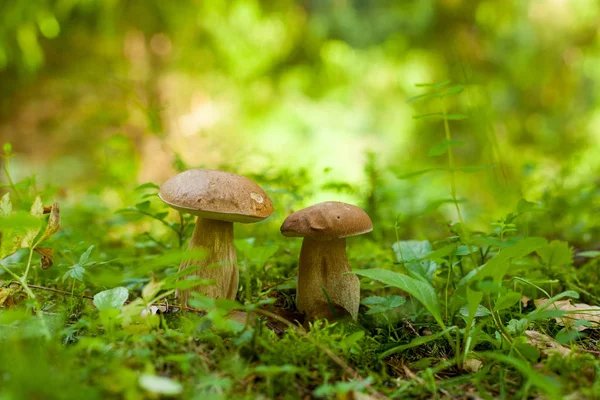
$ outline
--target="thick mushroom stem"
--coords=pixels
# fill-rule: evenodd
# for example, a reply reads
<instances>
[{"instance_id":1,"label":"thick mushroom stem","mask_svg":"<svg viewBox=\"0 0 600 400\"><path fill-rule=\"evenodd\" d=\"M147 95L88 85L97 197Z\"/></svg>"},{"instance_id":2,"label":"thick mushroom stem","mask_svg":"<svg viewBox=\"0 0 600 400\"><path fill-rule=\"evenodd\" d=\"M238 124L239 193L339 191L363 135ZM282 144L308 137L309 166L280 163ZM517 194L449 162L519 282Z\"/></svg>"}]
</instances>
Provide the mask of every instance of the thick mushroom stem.
<instances>
[{"instance_id":1,"label":"thick mushroom stem","mask_svg":"<svg viewBox=\"0 0 600 400\"><path fill-rule=\"evenodd\" d=\"M357 320L360 298L360 284L358 276L345 273L352 272L346 256L346 239L316 240L304 237L299 260L296 303L299 311L304 312L309 320L324 318L339 318L349 314L353 320Z\"/></svg>"},{"instance_id":2,"label":"thick mushroom stem","mask_svg":"<svg viewBox=\"0 0 600 400\"><path fill-rule=\"evenodd\" d=\"M180 266L179 271L191 266L203 266L189 274L197 275L200 279L215 281L213 285L201 285L185 290L178 294L186 306L192 291L208 297L214 298L235 299L238 287L239 276L236 252L233 240L233 222L215 220L198 217L188 250L203 248L207 251L205 258L198 260L183 261Z\"/></svg>"}]
</instances>

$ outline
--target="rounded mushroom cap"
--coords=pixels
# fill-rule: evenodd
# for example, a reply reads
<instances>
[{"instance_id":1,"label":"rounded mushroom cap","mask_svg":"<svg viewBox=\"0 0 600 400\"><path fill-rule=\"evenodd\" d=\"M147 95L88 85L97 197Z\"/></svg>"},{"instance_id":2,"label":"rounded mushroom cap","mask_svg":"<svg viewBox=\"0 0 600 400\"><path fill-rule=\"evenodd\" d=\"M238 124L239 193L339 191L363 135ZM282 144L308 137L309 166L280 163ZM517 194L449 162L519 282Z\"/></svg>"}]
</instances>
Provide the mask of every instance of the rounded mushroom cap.
<instances>
[{"instance_id":1,"label":"rounded mushroom cap","mask_svg":"<svg viewBox=\"0 0 600 400\"><path fill-rule=\"evenodd\" d=\"M270 216L274 209L271 200L262 188L248 178L233 173L215 170L203 169L191 169L178 174L168 180L160 187L159 196L166 204L180 211L189 213L203 218L235 222L250 223L260 221Z\"/></svg>"},{"instance_id":2,"label":"rounded mushroom cap","mask_svg":"<svg viewBox=\"0 0 600 400\"><path fill-rule=\"evenodd\" d=\"M372 231L372 221L365 211L356 206L340 202L324 202L306 208L289 215L284 221L280 230L283 235L289 237L308 237L315 239L327 240L347 237L359 235Z\"/></svg>"}]
</instances>

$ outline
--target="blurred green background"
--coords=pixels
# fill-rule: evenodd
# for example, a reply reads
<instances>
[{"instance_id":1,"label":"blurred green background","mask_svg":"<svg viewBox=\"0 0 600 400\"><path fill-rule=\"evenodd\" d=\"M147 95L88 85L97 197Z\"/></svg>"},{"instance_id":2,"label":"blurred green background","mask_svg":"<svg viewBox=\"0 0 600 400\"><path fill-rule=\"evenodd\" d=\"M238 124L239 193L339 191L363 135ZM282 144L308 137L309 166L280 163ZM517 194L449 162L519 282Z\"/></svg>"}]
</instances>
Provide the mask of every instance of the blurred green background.
<instances>
[{"instance_id":1,"label":"blurred green background","mask_svg":"<svg viewBox=\"0 0 600 400\"><path fill-rule=\"evenodd\" d=\"M365 207L375 221L376 237L392 241L395 222L404 238L434 238L445 233L449 221L458 221L450 196L449 174L443 171L401 179L404 175L429 168L448 166L446 155L429 156L429 149L445 139L443 121L438 118L413 119L414 115L440 112L439 101L407 102L425 91L415 84L448 80L467 89L446 101L449 112L465 114L469 118L450 122L452 138L465 142L454 150L456 167L487 166L473 173L457 172L457 195L470 230L484 229L515 207L520 198L539 203L544 212L530 216L530 229L549 237L566 239L579 248L600 247L600 3L595 0L476 1L456 0L288 0L274 1L240 0L169 1L155 0L13 0L0 2L0 139L13 145L12 169L17 181L35 174L36 186L79 212L104 210L107 215L136 201L133 189L144 181L160 184L178 170L194 167L221 168L250 176L263 185L279 207L268 229L276 229L288 212L321 200L343 200ZM120 234L132 227L113 221Z\"/></svg>"}]
</instances>

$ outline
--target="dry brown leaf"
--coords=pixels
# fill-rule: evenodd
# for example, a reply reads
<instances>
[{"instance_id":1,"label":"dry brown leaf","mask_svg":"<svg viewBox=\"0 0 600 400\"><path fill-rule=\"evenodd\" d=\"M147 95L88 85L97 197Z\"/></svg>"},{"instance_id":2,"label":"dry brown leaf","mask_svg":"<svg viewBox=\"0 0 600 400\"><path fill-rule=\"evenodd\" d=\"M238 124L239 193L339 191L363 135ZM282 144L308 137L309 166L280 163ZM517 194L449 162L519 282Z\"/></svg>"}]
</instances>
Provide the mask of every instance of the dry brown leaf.
<instances>
[{"instance_id":1,"label":"dry brown leaf","mask_svg":"<svg viewBox=\"0 0 600 400\"><path fill-rule=\"evenodd\" d=\"M53 265L53 249L51 248L35 248L34 250L42 256L40 264L42 270L45 270L49 268Z\"/></svg>"},{"instance_id":2,"label":"dry brown leaf","mask_svg":"<svg viewBox=\"0 0 600 400\"><path fill-rule=\"evenodd\" d=\"M149 315L155 315L159 313L166 313L167 311L167 306L165 305L153 305L143 309L140 314L140 316L144 318L145 317Z\"/></svg>"},{"instance_id":3,"label":"dry brown leaf","mask_svg":"<svg viewBox=\"0 0 600 400\"><path fill-rule=\"evenodd\" d=\"M41 240L45 240L49 238L59 230L60 226L60 211L58 203L54 202L50 209L46 213L47 207L44 207L42 212L45 214L47 213L51 214L49 216L47 225Z\"/></svg>"},{"instance_id":4,"label":"dry brown leaf","mask_svg":"<svg viewBox=\"0 0 600 400\"><path fill-rule=\"evenodd\" d=\"M337 396L338 400L374 400L377 398L373 396L368 394L367 394L355 391L350 391L350 392L343 394Z\"/></svg>"},{"instance_id":5,"label":"dry brown leaf","mask_svg":"<svg viewBox=\"0 0 600 400\"><path fill-rule=\"evenodd\" d=\"M573 323L578 320L583 320L591 322L594 324L600 324L600 307L597 307L582 303L571 304L570 300L561 300L555 302L546 309L550 310L555 309L563 311L567 311L570 313L562 317L554 318L560 326L572 327L581 332L589 327L581 326L582 325L573 326ZM541 307L548 302L548 299L539 299L534 301L537 308ZM574 311L581 311L579 312L572 312Z\"/></svg>"},{"instance_id":6,"label":"dry brown leaf","mask_svg":"<svg viewBox=\"0 0 600 400\"><path fill-rule=\"evenodd\" d=\"M482 365L483 365L482 361L481 361L477 359L468 359L463 362L463 368L466 370L470 372L475 372L481 369Z\"/></svg>"},{"instance_id":7,"label":"dry brown leaf","mask_svg":"<svg viewBox=\"0 0 600 400\"><path fill-rule=\"evenodd\" d=\"M0 305L1 307L12 293L11 289L5 288L0 288Z\"/></svg>"},{"instance_id":8,"label":"dry brown leaf","mask_svg":"<svg viewBox=\"0 0 600 400\"><path fill-rule=\"evenodd\" d=\"M570 349L562 345L552 338L546 335L536 331L530 330L525 331L525 335L528 339L527 342L541 351L544 355L548 356L554 353L559 352L562 356L566 356L572 353Z\"/></svg>"}]
</instances>

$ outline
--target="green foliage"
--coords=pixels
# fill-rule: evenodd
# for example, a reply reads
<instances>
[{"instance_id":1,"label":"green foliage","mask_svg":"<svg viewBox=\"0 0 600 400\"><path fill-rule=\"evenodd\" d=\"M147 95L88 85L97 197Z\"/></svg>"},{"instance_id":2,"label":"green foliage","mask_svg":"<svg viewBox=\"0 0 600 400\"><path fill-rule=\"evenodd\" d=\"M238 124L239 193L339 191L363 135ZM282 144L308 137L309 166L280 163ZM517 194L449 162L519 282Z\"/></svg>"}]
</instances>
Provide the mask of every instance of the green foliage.
<instances>
[{"instance_id":1,"label":"green foliage","mask_svg":"<svg viewBox=\"0 0 600 400\"><path fill-rule=\"evenodd\" d=\"M600 398L597 309L600 299L600 226L598 173L599 90L599 8L594 1L534 2L399 1L181 1L0 1L0 131L3 139L0 196L0 398L16 398L358 398L360 393L380 398ZM187 310L179 304L176 291L213 283L196 278L197 265L178 271L182 261L204 258L205 251L185 251L195 217L169 208L157 196L159 184L176 171L197 167L221 169L244 174L264 187L276 206L273 216L258 224L235 225L240 287L235 301L193 296ZM362 206L373 219L374 232L347 240L351 269L361 280L361 305L358 321L319 321L304 325L295 307L295 282L301 241L282 238L277 229L290 212L322 200L343 200ZM589 305L584 311L564 309L564 300ZM545 346L530 339L531 331L545 336Z\"/></svg>"}]
</instances>

